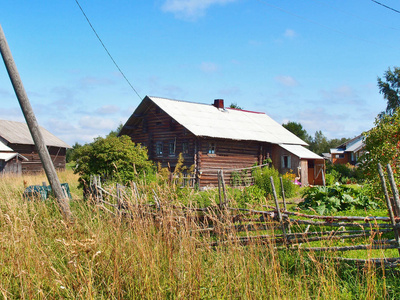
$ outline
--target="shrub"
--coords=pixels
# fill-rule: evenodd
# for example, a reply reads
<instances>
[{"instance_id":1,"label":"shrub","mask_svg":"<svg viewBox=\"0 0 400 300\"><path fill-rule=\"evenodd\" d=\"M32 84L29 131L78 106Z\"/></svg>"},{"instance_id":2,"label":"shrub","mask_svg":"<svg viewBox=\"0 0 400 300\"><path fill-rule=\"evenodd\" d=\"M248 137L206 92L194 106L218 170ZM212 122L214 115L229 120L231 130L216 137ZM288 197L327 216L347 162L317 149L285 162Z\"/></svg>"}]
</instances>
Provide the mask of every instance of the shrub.
<instances>
[{"instance_id":1,"label":"shrub","mask_svg":"<svg viewBox=\"0 0 400 300\"><path fill-rule=\"evenodd\" d=\"M76 169L73 171L81 176L79 180L81 185L89 181L90 175L100 175L102 179L107 182L114 181L124 184L141 176L152 171L152 162L148 160L147 149L139 144L136 144L127 136L116 137L111 135L105 138L98 137L91 144L87 144L77 149L73 154L73 158L77 163Z\"/></svg>"},{"instance_id":2,"label":"shrub","mask_svg":"<svg viewBox=\"0 0 400 300\"><path fill-rule=\"evenodd\" d=\"M327 187L321 186L316 186L314 187L309 187L304 190L302 194L304 201L299 204L299 208L306 209L311 208L321 215L327 212L328 213L347 210L360 209L374 209L378 208L378 204L370 199L362 190L350 187L342 186Z\"/></svg>"},{"instance_id":3,"label":"shrub","mask_svg":"<svg viewBox=\"0 0 400 300\"><path fill-rule=\"evenodd\" d=\"M270 195L271 197L273 194L272 187L270 179L271 175L273 177L274 185L278 198L282 193L280 181L280 175L278 171L274 168L265 167L261 169L258 168L253 170L254 183L261 189L264 190L266 196ZM282 177L285 194L286 197L292 197L296 195L300 188L291 180L294 175L289 173L287 176L286 174Z\"/></svg>"}]
</instances>

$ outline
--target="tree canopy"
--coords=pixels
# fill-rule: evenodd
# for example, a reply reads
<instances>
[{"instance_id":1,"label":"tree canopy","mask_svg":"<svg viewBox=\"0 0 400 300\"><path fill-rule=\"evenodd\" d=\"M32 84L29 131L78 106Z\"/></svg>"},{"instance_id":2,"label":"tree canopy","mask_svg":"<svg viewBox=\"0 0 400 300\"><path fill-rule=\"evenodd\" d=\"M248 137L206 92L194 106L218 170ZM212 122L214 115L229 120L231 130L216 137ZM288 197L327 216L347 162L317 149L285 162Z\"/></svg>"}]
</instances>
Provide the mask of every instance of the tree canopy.
<instances>
[{"instance_id":1,"label":"tree canopy","mask_svg":"<svg viewBox=\"0 0 400 300\"><path fill-rule=\"evenodd\" d=\"M400 180L400 168L399 164L400 152L400 108L395 110L392 115L385 115L378 117L375 121L375 127L369 131L364 133L365 139L364 141L365 145L365 149L363 157L361 158L362 164L361 166L366 178L371 184L376 195L373 196L382 196L382 190L380 186L380 182L377 168L377 164L380 163L384 169L388 163L390 164L397 182Z\"/></svg>"},{"instance_id":2,"label":"tree canopy","mask_svg":"<svg viewBox=\"0 0 400 300\"><path fill-rule=\"evenodd\" d=\"M100 175L104 181L116 181L120 183L124 183L133 180L147 171L151 170L152 164L148 159L147 149L138 144L136 144L127 136L118 137L114 135L109 135L105 138L99 137L95 139L93 143L83 145L74 151L72 159L76 161L77 165L74 172L80 174L80 183L88 182L90 175Z\"/></svg>"},{"instance_id":3,"label":"tree canopy","mask_svg":"<svg viewBox=\"0 0 400 300\"><path fill-rule=\"evenodd\" d=\"M311 143L312 138L303 127L300 123L289 121L285 124L282 124L282 126L294 134L301 139L309 144Z\"/></svg>"},{"instance_id":4,"label":"tree canopy","mask_svg":"<svg viewBox=\"0 0 400 300\"><path fill-rule=\"evenodd\" d=\"M378 83L379 91L387 101L386 111L381 113L380 116L381 118L385 114L389 115L393 115L396 110L400 105L400 100L399 96L400 88L400 68L394 66L393 70L389 67L387 71L384 74L383 79L378 76Z\"/></svg>"}]
</instances>

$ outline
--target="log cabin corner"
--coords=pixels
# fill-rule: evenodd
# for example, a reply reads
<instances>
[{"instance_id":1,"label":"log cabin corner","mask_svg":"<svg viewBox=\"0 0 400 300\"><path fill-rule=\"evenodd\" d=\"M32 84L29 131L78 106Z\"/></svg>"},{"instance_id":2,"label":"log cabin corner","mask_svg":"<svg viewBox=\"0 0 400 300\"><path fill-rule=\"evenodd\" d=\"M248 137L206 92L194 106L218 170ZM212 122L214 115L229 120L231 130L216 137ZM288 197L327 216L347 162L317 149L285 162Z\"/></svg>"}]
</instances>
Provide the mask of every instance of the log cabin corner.
<instances>
[{"instance_id":1,"label":"log cabin corner","mask_svg":"<svg viewBox=\"0 0 400 300\"><path fill-rule=\"evenodd\" d=\"M224 100L216 99L212 105L156 97L146 96L122 128L119 135L129 135L133 142L143 144L148 150L149 158L165 167L170 166L172 170L176 164L180 153L182 153L187 167L194 165L197 183L200 188L204 188L208 186L217 186L218 182L217 175L218 170L224 170L225 177L229 178L233 169L247 168L256 165L260 165L270 157L272 164L281 174L292 172L299 178L303 186L311 184L322 184L325 167L324 159L306 148L307 144L264 113L224 107Z\"/></svg>"}]
</instances>

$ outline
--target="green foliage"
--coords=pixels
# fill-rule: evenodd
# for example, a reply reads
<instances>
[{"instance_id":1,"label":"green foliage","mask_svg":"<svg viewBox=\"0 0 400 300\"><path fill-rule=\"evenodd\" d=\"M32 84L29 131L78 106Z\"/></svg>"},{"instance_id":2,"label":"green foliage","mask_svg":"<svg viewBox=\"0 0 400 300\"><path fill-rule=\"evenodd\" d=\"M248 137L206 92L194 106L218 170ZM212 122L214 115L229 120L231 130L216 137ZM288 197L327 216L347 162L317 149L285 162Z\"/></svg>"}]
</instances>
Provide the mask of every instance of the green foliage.
<instances>
[{"instance_id":1,"label":"green foliage","mask_svg":"<svg viewBox=\"0 0 400 300\"><path fill-rule=\"evenodd\" d=\"M380 118L376 118L375 123L375 127L369 131L364 133L365 139L365 150L364 154L361 158L361 168L367 181L367 183L371 185L372 196L384 199L383 192L380 183L380 179L378 173L377 164L380 163L385 170L388 163L390 164L393 171L396 183L400 184L400 168L399 164L400 146L400 110L398 109L391 115L385 115Z\"/></svg>"},{"instance_id":2,"label":"green foliage","mask_svg":"<svg viewBox=\"0 0 400 300\"><path fill-rule=\"evenodd\" d=\"M384 78L382 79L378 77L378 83L379 91L384 97L387 101L386 111L381 113L379 117L383 117L385 114L390 116L394 114L400 105L399 93L400 89L400 68L394 67L392 71L390 67L384 74Z\"/></svg>"},{"instance_id":3,"label":"green foliage","mask_svg":"<svg viewBox=\"0 0 400 300\"><path fill-rule=\"evenodd\" d=\"M231 103L229 107L229 108L238 109L242 110L243 108L239 106L236 102L232 103Z\"/></svg>"},{"instance_id":4,"label":"green foliage","mask_svg":"<svg viewBox=\"0 0 400 300\"><path fill-rule=\"evenodd\" d=\"M66 162L68 163L74 160L75 154L74 156L75 151L81 147L83 146L77 142L72 146L72 148L67 149L66 152Z\"/></svg>"},{"instance_id":5,"label":"green foliage","mask_svg":"<svg viewBox=\"0 0 400 300\"><path fill-rule=\"evenodd\" d=\"M337 182L344 183L342 184L361 182L363 179L363 174L358 167L347 164L331 164L331 163L326 165L326 185L332 185Z\"/></svg>"},{"instance_id":6,"label":"green foliage","mask_svg":"<svg viewBox=\"0 0 400 300\"><path fill-rule=\"evenodd\" d=\"M265 192L257 186L256 185L252 185L252 186L245 187L241 193L235 197L235 200L238 207L247 208L249 204L251 206L263 204L265 203Z\"/></svg>"},{"instance_id":7,"label":"green foliage","mask_svg":"<svg viewBox=\"0 0 400 300\"><path fill-rule=\"evenodd\" d=\"M113 134L105 138L99 137L95 139L93 143L84 145L76 150L73 159L77 162L77 166L74 172L79 174L81 184L88 181L91 174L96 175L100 175L104 181L116 181L123 184L151 171L152 171L152 162L148 160L147 149L138 144L133 143L128 136L117 137Z\"/></svg>"},{"instance_id":8,"label":"green foliage","mask_svg":"<svg viewBox=\"0 0 400 300\"><path fill-rule=\"evenodd\" d=\"M278 171L274 168L265 167L261 169L258 168L253 170L254 184L264 191L266 196L272 196L273 192L271 183L270 178L272 175L273 179L276 193L279 198L282 193L281 184L279 179L281 176ZM298 190L298 186L293 183L287 176L283 176L283 182L285 194L286 197L291 197L295 196Z\"/></svg>"},{"instance_id":9,"label":"green foliage","mask_svg":"<svg viewBox=\"0 0 400 300\"><path fill-rule=\"evenodd\" d=\"M299 208L305 209L312 208L318 213L322 215L325 213L332 213L340 211L359 209L374 209L378 208L378 204L370 199L368 196L363 193L362 189L358 189L345 186L334 186L330 187L318 186L313 187L309 187L303 190L302 196L304 197L304 201L299 204Z\"/></svg>"},{"instance_id":10,"label":"green foliage","mask_svg":"<svg viewBox=\"0 0 400 300\"><path fill-rule=\"evenodd\" d=\"M311 144L312 138L303 127L300 123L290 121L285 124L282 124L282 126L291 132L304 141Z\"/></svg>"}]
</instances>

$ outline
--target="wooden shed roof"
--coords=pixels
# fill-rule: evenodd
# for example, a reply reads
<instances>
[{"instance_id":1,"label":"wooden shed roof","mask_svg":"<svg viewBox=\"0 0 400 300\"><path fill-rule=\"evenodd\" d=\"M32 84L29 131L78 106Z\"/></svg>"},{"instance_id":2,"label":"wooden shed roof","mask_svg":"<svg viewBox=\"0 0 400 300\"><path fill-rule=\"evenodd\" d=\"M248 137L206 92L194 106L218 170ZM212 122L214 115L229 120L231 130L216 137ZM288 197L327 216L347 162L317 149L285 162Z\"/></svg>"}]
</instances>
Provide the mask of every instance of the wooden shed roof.
<instances>
[{"instance_id":1,"label":"wooden shed roof","mask_svg":"<svg viewBox=\"0 0 400 300\"><path fill-rule=\"evenodd\" d=\"M16 144L22 144L33 145L34 143L28 127L26 123L4 120L0 120L0 137L9 143ZM64 148L71 148L70 146L44 128L40 126L40 130L47 146L52 146Z\"/></svg>"},{"instance_id":2,"label":"wooden shed roof","mask_svg":"<svg viewBox=\"0 0 400 300\"><path fill-rule=\"evenodd\" d=\"M225 108L223 110L212 105L182 101L163 98L146 96L124 126L134 125L138 115L142 115L148 110L152 103L154 103L175 120L196 136L247 141L258 141L276 144L287 144L306 145L308 144L289 131L280 124L264 113L245 111L245 110ZM125 133L123 128L121 134Z\"/></svg>"}]
</instances>

